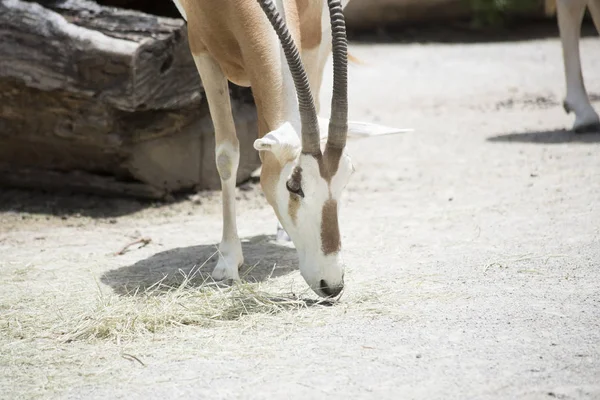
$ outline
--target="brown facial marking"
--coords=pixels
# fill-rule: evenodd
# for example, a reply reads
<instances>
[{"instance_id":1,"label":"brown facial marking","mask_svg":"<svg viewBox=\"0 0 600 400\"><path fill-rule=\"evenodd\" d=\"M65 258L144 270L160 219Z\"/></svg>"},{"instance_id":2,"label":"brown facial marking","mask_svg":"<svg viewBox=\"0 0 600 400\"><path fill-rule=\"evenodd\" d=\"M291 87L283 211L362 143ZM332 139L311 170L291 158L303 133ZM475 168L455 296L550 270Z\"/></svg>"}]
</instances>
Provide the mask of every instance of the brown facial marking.
<instances>
[{"instance_id":1,"label":"brown facial marking","mask_svg":"<svg viewBox=\"0 0 600 400\"><path fill-rule=\"evenodd\" d=\"M341 244L338 221L337 210L337 200L330 199L325 202L322 211L321 231L322 249L325 255L328 255L334 253L339 252L341 248Z\"/></svg>"},{"instance_id":2,"label":"brown facial marking","mask_svg":"<svg viewBox=\"0 0 600 400\"><path fill-rule=\"evenodd\" d=\"M288 213L292 220L295 225L297 221L297 215L300 204L300 199L295 195L290 194L289 198L288 207ZM292 188L301 188L302 176L302 168L297 165L294 169L292 174L288 183Z\"/></svg>"},{"instance_id":3,"label":"brown facial marking","mask_svg":"<svg viewBox=\"0 0 600 400\"><path fill-rule=\"evenodd\" d=\"M294 224L298 223L297 222L297 217L298 211L300 204L300 200L297 196L291 195L289 196L288 209L288 213Z\"/></svg>"},{"instance_id":4,"label":"brown facial marking","mask_svg":"<svg viewBox=\"0 0 600 400\"><path fill-rule=\"evenodd\" d=\"M343 149L334 148L334 147L327 146L323 155L319 155L315 157L317 160L321 177L330 183L332 178L337 172L339 165L340 160L342 155Z\"/></svg>"}]
</instances>

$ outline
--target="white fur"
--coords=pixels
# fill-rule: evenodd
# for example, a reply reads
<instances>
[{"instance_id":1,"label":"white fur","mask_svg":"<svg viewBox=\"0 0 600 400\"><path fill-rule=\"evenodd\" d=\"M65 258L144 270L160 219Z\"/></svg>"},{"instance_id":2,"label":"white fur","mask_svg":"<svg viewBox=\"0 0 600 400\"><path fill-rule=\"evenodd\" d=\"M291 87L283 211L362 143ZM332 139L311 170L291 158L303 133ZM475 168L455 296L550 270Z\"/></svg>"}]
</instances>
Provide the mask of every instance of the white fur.
<instances>
[{"instance_id":1,"label":"white fur","mask_svg":"<svg viewBox=\"0 0 600 400\"><path fill-rule=\"evenodd\" d=\"M286 122L274 131L271 132L259 139L255 140L254 147L257 151L271 151L278 159L282 163L286 161L281 158L285 156L285 151L289 151L296 155L299 153L301 144L300 139L294 128L290 122Z\"/></svg>"},{"instance_id":2,"label":"white fur","mask_svg":"<svg viewBox=\"0 0 600 400\"><path fill-rule=\"evenodd\" d=\"M290 195L286 188L286 182L290 175L295 164L288 163L281 174L277 188L278 205L280 214L282 218L282 224L293 241L299 255L299 268L303 277L311 288L319 294L320 281L324 280L329 286L339 286L343 284L344 265L341 261L340 253L325 255L322 250L321 227L323 206L332 194L329 186L325 180L321 178L317 161L311 155L300 155L298 163L302 168L302 186L305 196L300 202L295 224L288 215L288 206ZM338 195L333 198L339 200Z\"/></svg>"}]
</instances>

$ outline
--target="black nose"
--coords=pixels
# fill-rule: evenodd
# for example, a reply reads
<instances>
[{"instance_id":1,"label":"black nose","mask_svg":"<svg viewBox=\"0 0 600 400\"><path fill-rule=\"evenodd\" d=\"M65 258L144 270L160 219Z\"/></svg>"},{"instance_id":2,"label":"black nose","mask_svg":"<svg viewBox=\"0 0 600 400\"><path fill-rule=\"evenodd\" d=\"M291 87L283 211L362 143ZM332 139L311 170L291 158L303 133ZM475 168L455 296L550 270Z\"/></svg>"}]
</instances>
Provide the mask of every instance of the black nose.
<instances>
[{"instance_id":1,"label":"black nose","mask_svg":"<svg viewBox=\"0 0 600 400\"><path fill-rule=\"evenodd\" d=\"M320 280L320 290L328 297L336 297L341 292L343 288L343 284L341 284L337 286L332 287L327 284L324 280Z\"/></svg>"}]
</instances>

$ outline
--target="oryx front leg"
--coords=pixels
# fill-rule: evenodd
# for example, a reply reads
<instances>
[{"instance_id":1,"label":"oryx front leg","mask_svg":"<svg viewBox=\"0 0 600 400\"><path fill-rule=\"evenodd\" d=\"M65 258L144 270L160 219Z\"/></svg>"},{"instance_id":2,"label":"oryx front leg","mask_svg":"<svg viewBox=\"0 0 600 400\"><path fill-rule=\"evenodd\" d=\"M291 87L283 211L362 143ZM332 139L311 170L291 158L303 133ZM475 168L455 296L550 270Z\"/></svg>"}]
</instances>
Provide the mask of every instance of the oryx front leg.
<instances>
[{"instance_id":1,"label":"oryx front leg","mask_svg":"<svg viewBox=\"0 0 600 400\"><path fill-rule=\"evenodd\" d=\"M219 260L212 274L213 279L217 280L230 279L239 280L238 268L243 262L241 243L237 232L235 198L236 179L239 162L239 146L232 114L227 80L218 64L210 55L202 54L194 57L204 87L215 132L215 153L217 169L220 176L222 189L223 221L223 229L222 238L219 248Z\"/></svg>"},{"instance_id":2,"label":"oryx front leg","mask_svg":"<svg viewBox=\"0 0 600 400\"><path fill-rule=\"evenodd\" d=\"M564 107L567 112L574 111L576 118L573 127L574 132L584 132L592 130L597 130L600 126L600 120L597 114L591 106L585 86L582 74L579 45L581 25L586 6L586 0L557 0L557 16L561 39L567 90L567 94L564 103Z\"/></svg>"}]
</instances>

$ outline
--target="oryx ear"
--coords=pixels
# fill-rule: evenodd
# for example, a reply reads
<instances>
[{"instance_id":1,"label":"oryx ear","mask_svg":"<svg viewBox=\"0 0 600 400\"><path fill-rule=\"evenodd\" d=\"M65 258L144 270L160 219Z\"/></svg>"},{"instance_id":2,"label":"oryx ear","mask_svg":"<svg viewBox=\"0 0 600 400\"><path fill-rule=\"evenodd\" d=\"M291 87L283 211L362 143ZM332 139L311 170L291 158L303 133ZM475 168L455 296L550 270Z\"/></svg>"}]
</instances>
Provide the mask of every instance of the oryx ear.
<instances>
[{"instance_id":1,"label":"oryx ear","mask_svg":"<svg viewBox=\"0 0 600 400\"><path fill-rule=\"evenodd\" d=\"M378 124L370 123L366 122L352 121L348 121L348 137L357 137L355 138L363 137L367 137L388 135L405 133L415 131L411 128L394 128Z\"/></svg>"},{"instance_id":2,"label":"oryx ear","mask_svg":"<svg viewBox=\"0 0 600 400\"><path fill-rule=\"evenodd\" d=\"M415 131L411 128L394 128L372 123L355 121L348 121L348 139L355 139L395 134L405 133ZM328 129L329 119L325 118L319 117L319 122L322 141L326 139L328 135Z\"/></svg>"},{"instance_id":3,"label":"oryx ear","mask_svg":"<svg viewBox=\"0 0 600 400\"><path fill-rule=\"evenodd\" d=\"M282 164L297 156L301 149L301 144L299 136L293 127L288 121L275 130L270 132L260 139L255 140L254 144L254 148L259 151L270 151Z\"/></svg>"}]
</instances>

